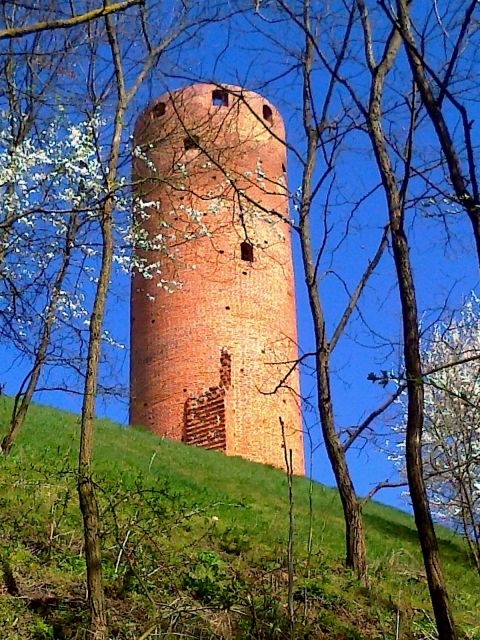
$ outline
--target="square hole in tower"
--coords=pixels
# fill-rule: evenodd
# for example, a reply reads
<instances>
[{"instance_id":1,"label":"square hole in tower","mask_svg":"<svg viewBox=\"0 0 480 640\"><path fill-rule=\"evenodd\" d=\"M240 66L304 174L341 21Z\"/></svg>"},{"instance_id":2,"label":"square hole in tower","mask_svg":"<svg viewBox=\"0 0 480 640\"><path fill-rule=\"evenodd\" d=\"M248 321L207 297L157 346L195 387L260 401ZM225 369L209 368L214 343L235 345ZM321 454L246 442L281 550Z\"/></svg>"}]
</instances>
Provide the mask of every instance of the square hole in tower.
<instances>
[{"instance_id":1,"label":"square hole in tower","mask_svg":"<svg viewBox=\"0 0 480 640\"><path fill-rule=\"evenodd\" d=\"M189 136L184 139L184 150L199 149L200 147L200 140L199 136L193 134L189 134Z\"/></svg>"},{"instance_id":2,"label":"square hole in tower","mask_svg":"<svg viewBox=\"0 0 480 640\"><path fill-rule=\"evenodd\" d=\"M212 105L220 107L223 106L228 106L228 94L226 90L221 89L217 89L212 91Z\"/></svg>"}]
</instances>

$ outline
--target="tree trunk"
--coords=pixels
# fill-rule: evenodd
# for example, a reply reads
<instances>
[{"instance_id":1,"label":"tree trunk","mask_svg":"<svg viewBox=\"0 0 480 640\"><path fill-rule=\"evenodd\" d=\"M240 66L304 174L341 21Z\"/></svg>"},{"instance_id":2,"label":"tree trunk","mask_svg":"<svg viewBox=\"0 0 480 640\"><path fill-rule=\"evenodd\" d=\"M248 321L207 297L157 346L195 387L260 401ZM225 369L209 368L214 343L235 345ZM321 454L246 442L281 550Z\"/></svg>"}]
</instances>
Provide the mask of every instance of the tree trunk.
<instances>
[{"instance_id":1,"label":"tree trunk","mask_svg":"<svg viewBox=\"0 0 480 640\"><path fill-rule=\"evenodd\" d=\"M391 208L393 251L401 300L404 343L404 351L407 380L408 400L406 443L406 467L411 499L426 572L431 599L440 640L453 640L457 637L440 560L438 544L431 515L423 474L421 444L423 425L424 398L416 300L415 291L410 262L408 245L403 229L399 209Z\"/></svg>"},{"instance_id":2,"label":"tree trunk","mask_svg":"<svg viewBox=\"0 0 480 640\"><path fill-rule=\"evenodd\" d=\"M91 639L104 640L108 639L106 610L102 580L101 552L99 534L99 519L98 508L91 474L84 471L84 475L79 475L78 488L81 509L83 520L87 581L88 600L90 609L90 623L89 630Z\"/></svg>"},{"instance_id":3,"label":"tree trunk","mask_svg":"<svg viewBox=\"0 0 480 640\"><path fill-rule=\"evenodd\" d=\"M313 256L310 227L312 211L312 179L315 166L316 150L319 136L317 123L312 118L311 89L310 85L314 53L310 27L310 1L305 0L303 7L303 25L305 32L305 55L303 61L303 124L307 141L307 150L302 179L302 198L300 212L299 229L304 270L315 334L316 355L317 393L321 426L327 452L336 481L343 509L346 532L346 565L355 571L360 581L365 582L367 573L366 549L360 505L349 472L345 454L336 431L330 388L330 346L326 340L324 314L318 289L316 261Z\"/></svg>"},{"instance_id":4,"label":"tree trunk","mask_svg":"<svg viewBox=\"0 0 480 640\"><path fill-rule=\"evenodd\" d=\"M339 440L335 427L330 391L328 347L319 335L320 343L317 341L317 390L322 431L328 456L334 473L343 509L346 532L346 565L355 571L361 582L365 583L367 578L367 571L366 548L361 505L356 494L349 472L344 451ZM314 330L317 334L317 322Z\"/></svg>"},{"instance_id":5,"label":"tree trunk","mask_svg":"<svg viewBox=\"0 0 480 640\"><path fill-rule=\"evenodd\" d=\"M406 466L411 499L429 587L430 595L440 640L454 640L456 635L447 592L440 562L438 545L429 506L423 475L421 444L423 425L424 399L417 306L409 249L403 226L404 207L388 152L382 124L381 100L384 81L392 66L401 42L400 34L394 26L390 35L380 63L371 68L372 77L368 113L369 134L385 193L392 237L393 253L401 304L404 346L404 357L407 381L408 403L406 443ZM405 174L403 183L407 188L409 175ZM370 36L366 31L365 35L367 44L371 44ZM364 2L358 2L362 8ZM415 126L412 119L411 127Z\"/></svg>"},{"instance_id":6,"label":"tree trunk","mask_svg":"<svg viewBox=\"0 0 480 640\"><path fill-rule=\"evenodd\" d=\"M316 357L317 393L319 410L322 432L328 457L334 474L342 505L345 523L346 547L346 566L354 570L362 584L367 582L367 569L366 548L361 504L357 497L349 471L344 450L340 442L336 429L330 390L330 373L329 366L330 350L325 338L325 331L323 315L314 274L315 270L311 254L311 246L307 221L303 221L301 228L301 243L311 310L313 318L317 353Z\"/></svg>"},{"instance_id":7,"label":"tree trunk","mask_svg":"<svg viewBox=\"0 0 480 640\"><path fill-rule=\"evenodd\" d=\"M83 518L86 566L87 570L87 589L90 612L90 635L97 640L107 640L107 620L102 578L101 553L99 531L100 527L98 510L92 474L94 411L101 341L101 332L110 276L113 246L112 241L112 202L111 198L106 201L101 221L102 237L102 262L93 309L90 319L90 333L81 421L81 429L78 468L78 490L81 510Z\"/></svg>"},{"instance_id":8,"label":"tree trunk","mask_svg":"<svg viewBox=\"0 0 480 640\"><path fill-rule=\"evenodd\" d=\"M118 101L115 112L114 127L108 165L106 184L108 195L103 204L100 220L102 239L102 251L101 266L92 313L90 319L89 341L81 423L81 432L78 467L78 489L81 509L83 518L87 575L87 588L90 611L90 635L97 640L108 640L107 618L102 578L101 549L99 531L99 516L92 475L94 413L101 342L101 333L110 279L111 268L113 257L113 216L115 185L125 110L127 102L119 48L114 26L109 15L105 20L107 34L114 63L117 86Z\"/></svg>"}]
</instances>

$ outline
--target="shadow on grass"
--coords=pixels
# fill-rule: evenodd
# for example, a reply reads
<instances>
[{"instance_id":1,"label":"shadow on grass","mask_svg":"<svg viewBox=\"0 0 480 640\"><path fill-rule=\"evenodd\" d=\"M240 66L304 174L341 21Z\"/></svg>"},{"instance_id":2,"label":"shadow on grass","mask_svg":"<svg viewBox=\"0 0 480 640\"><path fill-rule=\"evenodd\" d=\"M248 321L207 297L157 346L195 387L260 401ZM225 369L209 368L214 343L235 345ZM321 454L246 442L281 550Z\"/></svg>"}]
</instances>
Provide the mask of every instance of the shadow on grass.
<instances>
[{"instance_id":1,"label":"shadow on grass","mask_svg":"<svg viewBox=\"0 0 480 640\"><path fill-rule=\"evenodd\" d=\"M410 546L417 546L419 543L417 534L412 521L412 526L402 524L397 521L392 521L385 517L378 514L366 513L364 517L367 526L388 537L401 543L403 541ZM439 533L439 545L442 556L452 562L459 563L467 568L471 569L471 563L469 559L467 547L463 542L461 538L452 531L443 528Z\"/></svg>"}]
</instances>

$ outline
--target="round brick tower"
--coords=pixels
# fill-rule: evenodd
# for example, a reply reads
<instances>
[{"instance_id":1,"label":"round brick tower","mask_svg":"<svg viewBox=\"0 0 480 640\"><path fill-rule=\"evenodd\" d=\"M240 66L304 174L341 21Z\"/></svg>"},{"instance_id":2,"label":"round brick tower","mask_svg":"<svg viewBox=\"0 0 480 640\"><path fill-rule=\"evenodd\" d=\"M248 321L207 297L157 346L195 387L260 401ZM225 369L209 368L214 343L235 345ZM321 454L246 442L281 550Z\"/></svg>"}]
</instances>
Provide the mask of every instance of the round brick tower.
<instances>
[{"instance_id":1,"label":"round brick tower","mask_svg":"<svg viewBox=\"0 0 480 640\"><path fill-rule=\"evenodd\" d=\"M285 463L280 416L284 422L287 447L292 449L294 473L304 474L303 444L299 398L294 287L286 183L286 162L283 121L275 108L260 96L237 87L200 84L155 99L139 117L134 133L135 157L133 174L138 201L134 218L138 241L137 270L133 277L131 303L131 388L130 423L144 425L159 435L283 468Z\"/></svg>"}]
</instances>

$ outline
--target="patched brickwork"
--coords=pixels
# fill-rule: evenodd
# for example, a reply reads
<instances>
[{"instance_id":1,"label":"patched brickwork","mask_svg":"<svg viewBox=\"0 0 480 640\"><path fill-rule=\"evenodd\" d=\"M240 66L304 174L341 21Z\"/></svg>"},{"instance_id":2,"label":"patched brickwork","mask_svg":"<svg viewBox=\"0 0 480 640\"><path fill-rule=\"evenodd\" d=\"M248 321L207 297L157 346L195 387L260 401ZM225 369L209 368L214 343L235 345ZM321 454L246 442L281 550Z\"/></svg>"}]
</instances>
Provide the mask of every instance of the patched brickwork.
<instances>
[{"instance_id":1,"label":"patched brickwork","mask_svg":"<svg viewBox=\"0 0 480 640\"><path fill-rule=\"evenodd\" d=\"M295 473L302 474L304 469L298 374L295 370L273 394L297 357L294 287L285 170L286 163L283 122L277 110L259 95L234 87L203 84L189 87L153 101L139 118L134 136L137 149L134 170L137 195L150 204L138 222L147 237L159 239L156 247L138 251L138 258L153 267L147 279L135 273L132 284L130 423L144 425L159 434L280 467L285 466L279 415L286 424L287 446L292 448Z\"/></svg>"},{"instance_id":2,"label":"patched brickwork","mask_svg":"<svg viewBox=\"0 0 480 640\"><path fill-rule=\"evenodd\" d=\"M225 389L221 387L212 387L197 397L190 398L185 402L184 415L184 429L182 439L184 443L211 449L226 451L225 398Z\"/></svg>"}]
</instances>

